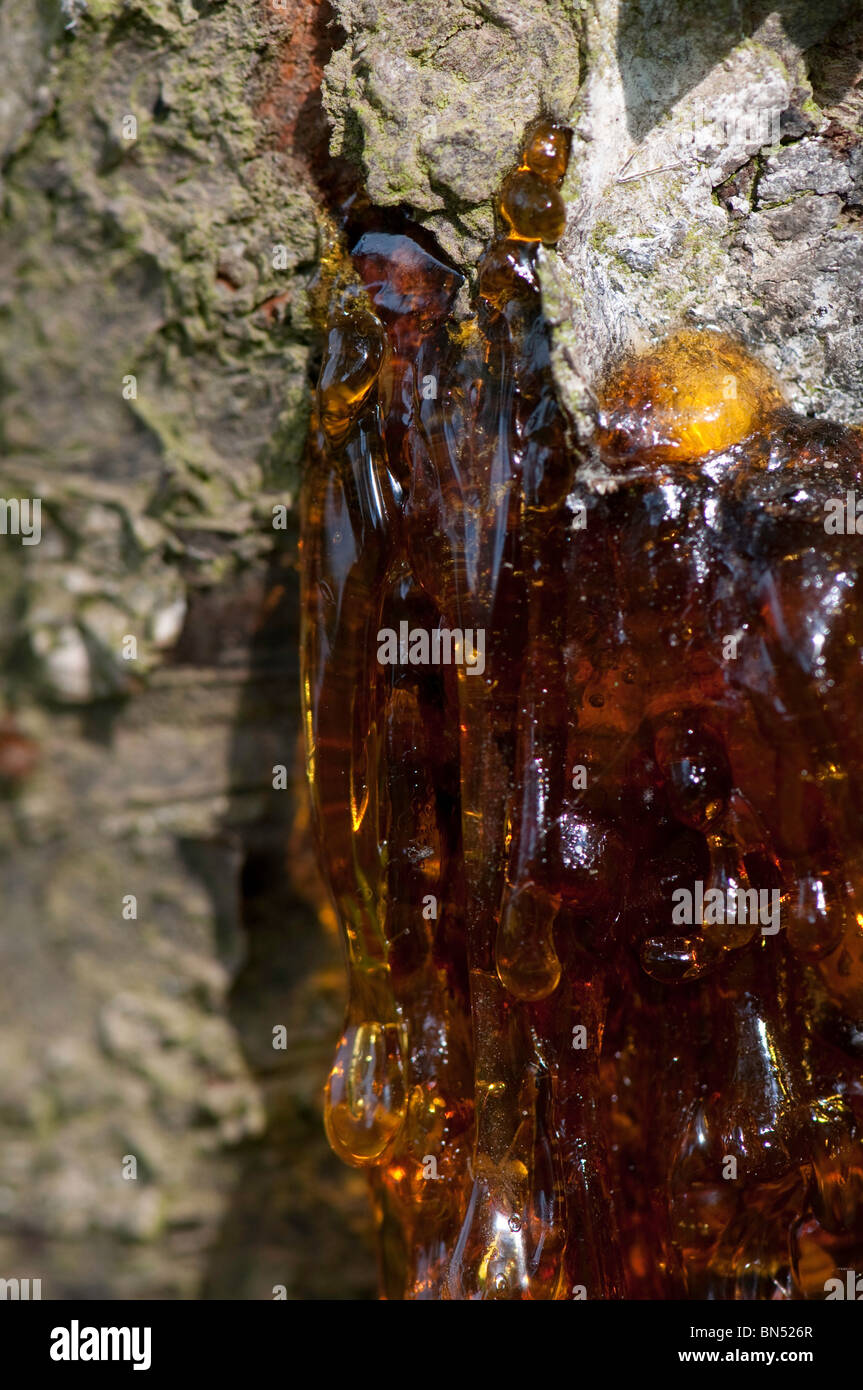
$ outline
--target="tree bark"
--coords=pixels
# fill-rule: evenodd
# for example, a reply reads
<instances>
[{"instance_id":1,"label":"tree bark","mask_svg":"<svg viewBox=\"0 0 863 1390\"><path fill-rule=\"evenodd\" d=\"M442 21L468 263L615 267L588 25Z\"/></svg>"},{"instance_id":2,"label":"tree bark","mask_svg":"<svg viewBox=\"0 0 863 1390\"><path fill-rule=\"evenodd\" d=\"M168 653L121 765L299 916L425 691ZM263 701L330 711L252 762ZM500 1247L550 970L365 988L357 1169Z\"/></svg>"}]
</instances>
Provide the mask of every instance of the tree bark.
<instances>
[{"instance_id":1,"label":"tree bark","mask_svg":"<svg viewBox=\"0 0 863 1390\"><path fill-rule=\"evenodd\" d=\"M315 361L305 294L317 257L321 196L309 171L325 125L316 96L329 16L303 0L273 9L240 0L196 7L188 0L64 0L64 8L8 0L0 14L3 269L3 498L41 499L41 542L0 536L6 722L0 735L0 834L5 884L0 1019L0 1275L42 1279L42 1297L175 1297L372 1296L375 1272L364 1184L329 1154L320 1120L320 1093L341 1026L343 979L338 943L302 895L314 870L306 843L290 841L298 800L297 595L294 512Z\"/></svg>"},{"instance_id":2,"label":"tree bark","mask_svg":"<svg viewBox=\"0 0 863 1390\"><path fill-rule=\"evenodd\" d=\"M318 348L307 297L340 167L326 159L326 112L336 157L361 170L373 203L407 206L470 277L494 224L496 191L529 121L544 111L574 127L565 239L539 257L545 309L554 327L555 375L578 438L589 431L595 384L618 351L687 320L740 335L779 372L796 407L855 423L863 420L863 7L855 0L697 4L697 0L458 0L433 8L408 0L336 0L335 13L311 0L226 0L197 7L192 0L5 0L0 15L0 259L8 267L1 312L3 496L42 500L41 543L0 536L0 585L7 722L0 734L5 911L0 1028L4 1076L0 1109L0 1276L43 1278L43 1297L268 1297L373 1297L374 1275L364 1181L329 1156L320 1125L320 1092L340 1026L344 983L335 935L313 909L315 867L298 817L295 508Z\"/></svg>"}]
</instances>

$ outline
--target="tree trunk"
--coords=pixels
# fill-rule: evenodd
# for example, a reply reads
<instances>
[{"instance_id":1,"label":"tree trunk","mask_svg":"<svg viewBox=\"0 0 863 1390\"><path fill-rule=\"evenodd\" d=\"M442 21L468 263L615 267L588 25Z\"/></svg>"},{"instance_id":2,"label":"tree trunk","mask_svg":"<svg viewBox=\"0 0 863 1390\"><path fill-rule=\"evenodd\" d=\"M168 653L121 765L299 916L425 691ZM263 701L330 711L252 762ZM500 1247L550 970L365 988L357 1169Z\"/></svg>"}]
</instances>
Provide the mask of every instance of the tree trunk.
<instances>
[{"instance_id":1,"label":"tree trunk","mask_svg":"<svg viewBox=\"0 0 863 1390\"><path fill-rule=\"evenodd\" d=\"M303 2L272 10L241 0L205 6L162 0L31 5L8 0L0 14L3 208L0 243L5 285L2 317L4 498L41 499L41 542L6 534L1 548L6 724L0 738L4 896L0 1275L42 1279L42 1297L231 1297L372 1296L375 1279L364 1184L329 1154L320 1120L320 1092L341 1024L343 976L338 944L302 896L312 860L302 839L290 844L298 781L297 595L294 509L314 365L305 290L317 258L320 195L309 172L324 125L315 96L328 16Z\"/></svg>"},{"instance_id":2,"label":"tree trunk","mask_svg":"<svg viewBox=\"0 0 863 1390\"><path fill-rule=\"evenodd\" d=\"M294 513L318 346L306 295L344 163L360 168L373 203L407 206L470 276L494 223L494 196L528 122L543 110L574 127L565 239L539 259L559 387L576 435L588 431L595 383L618 351L684 321L726 328L754 347L780 374L797 409L863 421L863 9L857 0L699 4L697 0L504 0L430 8L413 0L312 2L117 0L4 1L0 16L0 258L8 268L1 312L3 497L41 501L41 537L3 534L0 561L7 719L0 736L6 927L0 1020L4 1080L0 1105L0 1276L42 1278L44 1297L313 1297L373 1297L375 1282L363 1180L329 1155L320 1126L320 1093L342 1018L343 978L335 934L309 903L318 892L297 789L298 700ZM333 161L327 161L325 110L333 126Z\"/></svg>"}]
</instances>

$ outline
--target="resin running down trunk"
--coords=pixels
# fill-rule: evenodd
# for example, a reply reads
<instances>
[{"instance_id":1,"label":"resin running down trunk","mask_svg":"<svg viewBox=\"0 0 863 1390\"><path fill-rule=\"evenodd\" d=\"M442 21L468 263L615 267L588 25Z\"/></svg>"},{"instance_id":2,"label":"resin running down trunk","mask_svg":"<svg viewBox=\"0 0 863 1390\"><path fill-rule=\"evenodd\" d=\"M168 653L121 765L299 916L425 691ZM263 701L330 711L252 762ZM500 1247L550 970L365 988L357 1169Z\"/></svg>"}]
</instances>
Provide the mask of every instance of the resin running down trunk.
<instances>
[{"instance_id":1,"label":"resin running down trunk","mask_svg":"<svg viewBox=\"0 0 863 1390\"><path fill-rule=\"evenodd\" d=\"M326 1132L341 1159L367 1169L380 1226L383 1295L390 1298L821 1298L838 1269L863 1266L863 808L861 556L850 494L863 495L863 440L855 430L793 415L768 370L727 337L688 329L620 365L599 394L591 458L572 448L551 377L549 341L533 267L537 244L560 236L568 133L543 122L528 133L523 161L501 192L502 232L480 263L472 318L452 314L463 279L415 228L345 223L356 282L334 290L303 509L304 695L309 775L321 860L347 946L348 1015L326 1092Z\"/></svg>"}]
</instances>

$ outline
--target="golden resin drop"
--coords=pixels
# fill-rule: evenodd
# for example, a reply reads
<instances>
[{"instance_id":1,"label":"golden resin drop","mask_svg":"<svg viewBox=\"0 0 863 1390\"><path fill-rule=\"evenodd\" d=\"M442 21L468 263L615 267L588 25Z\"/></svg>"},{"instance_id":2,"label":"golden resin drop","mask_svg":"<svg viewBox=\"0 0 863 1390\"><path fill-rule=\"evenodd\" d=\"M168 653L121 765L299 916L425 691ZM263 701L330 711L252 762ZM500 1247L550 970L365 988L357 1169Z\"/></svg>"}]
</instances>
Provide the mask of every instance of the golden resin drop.
<instances>
[{"instance_id":1,"label":"golden resin drop","mask_svg":"<svg viewBox=\"0 0 863 1390\"><path fill-rule=\"evenodd\" d=\"M406 1093L398 1025L364 1022L347 1028L340 1041L326 1088L324 1117L327 1136L333 1149L342 1160L354 1166L365 1166L378 1162L402 1127L406 1113Z\"/></svg>"},{"instance_id":2,"label":"golden resin drop","mask_svg":"<svg viewBox=\"0 0 863 1390\"><path fill-rule=\"evenodd\" d=\"M647 352L628 358L612 375L601 396L598 420L598 443L604 458L617 463L692 463L708 455L724 451L765 427L773 414L785 405L783 394L771 371L725 334L681 330Z\"/></svg>"},{"instance_id":3,"label":"golden resin drop","mask_svg":"<svg viewBox=\"0 0 863 1390\"><path fill-rule=\"evenodd\" d=\"M525 240L555 244L563 234L566 220L565 204L559 192L554 186L528 169L518 169L506 180L501 194L500 209L502 216L511 227L513 236Z\"/></svg>"},{"instance_id":4,"label":"golden resin drop","mask_svg":"<svg viewBox=\"0 0 863 1390\"><path fill-rule=\"evenodd\" d=\"M331 319L318 392L321 425L330 445L338 447L344 440L365 399L375 382L384 359L386 339L382 325L373 313L354 298L346 298Z\"/></svg>"},{"instance_id":5,"label":"golden resin drop","mask_svg":"<svg viewBox=\"0 0 863 1390\"><path fill-rule=\"evenodd\" d=\"M557 184L564 178L568 162L572 135L568 129L548 119L541 119L530 131L524 147L524 165L544 180Z\"/></svg>"},{"instance_id":6,"label":"golden resin drop","mask_svg":"<svg viewBox=\"0 0 863 1390\"><path fill-rule=\"evenodd\" d=\"M561 977L561 965L555 950L553 938L553 925L559 904L534 884L529 883L507 892L496 943L496 961L498 976L505 988L517 998L532 1001L546 998L556 989Z\"/></svg>"}]
</instances>

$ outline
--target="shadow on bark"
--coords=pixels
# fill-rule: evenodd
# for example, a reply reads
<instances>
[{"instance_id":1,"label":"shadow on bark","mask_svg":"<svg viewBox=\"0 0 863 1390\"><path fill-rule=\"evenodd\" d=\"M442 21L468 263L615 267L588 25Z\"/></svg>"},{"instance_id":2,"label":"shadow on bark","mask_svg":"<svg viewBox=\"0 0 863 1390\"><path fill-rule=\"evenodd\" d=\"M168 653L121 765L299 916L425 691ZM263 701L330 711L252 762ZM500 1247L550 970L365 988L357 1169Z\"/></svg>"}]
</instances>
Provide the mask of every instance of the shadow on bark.
<instances>
[{"instance_id":1,"label":"shadow on bark","mask_svg":"<svg viewBox=\"0 0 863 1390\"><path fill-rule=\"evenodd\" d=\"M235 662L245 638L247 675L238 704L230 757L232 797L222 841L186 843L184 856L210 893L220 955L235 971L228 1012L265 1104L265 1132L229 1151L236 1163L233 1189L205 1274L200 1296L212 1299L273 1299L276 1286L285 1286L287 1299L367 1299L376 1297L376 1274L366 1185L360 1174L344 1168L330 1151L324 1136L321 1105L324 1082L341 1028L345 990L340 950L296 885L311 872L311 853L291 843L298 796L304 794L296 766L300 725L298 651L299 588L295 534L276 546L265 580L259 574L234 593L211 592L187 626L197 642L218 650L180 648L178 658L213 665ZM288 790L272 788L273 768L280 763L288 769ZM286 1049L273 1048L273 1029L282 1024L287 1030Z\"/></svg>"},{"instance_id":2,"label":"shadow on bark","mask_svg":"<svg viewBox=\"0 0 863 1390\"><path fill-rule=\"evenodd\" d=\"M810 0L720 0L720 4L702 5L691 0L633 0L621 7L621 20L618 32L618 60L624 87L628 128L633 139L642 141L664 115L730 53L737 44L754 35L771 15L776 15L787 38L800 50L809 50L838 38L847 44L847 24L861 21L859 0L824 0L816 5ZM853 77L839 78L831 100L841 101L852 89Z\"/></svg>"}]
</instances>

